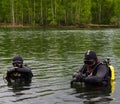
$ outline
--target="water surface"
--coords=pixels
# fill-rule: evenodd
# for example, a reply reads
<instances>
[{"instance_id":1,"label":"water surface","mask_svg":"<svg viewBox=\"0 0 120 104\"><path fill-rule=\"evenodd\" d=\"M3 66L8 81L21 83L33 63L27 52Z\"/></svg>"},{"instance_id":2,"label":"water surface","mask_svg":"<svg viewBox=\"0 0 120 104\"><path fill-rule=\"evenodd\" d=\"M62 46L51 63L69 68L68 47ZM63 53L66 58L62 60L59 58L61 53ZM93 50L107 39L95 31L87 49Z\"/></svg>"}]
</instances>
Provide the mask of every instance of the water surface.
<instances>
[{"instance_id":1,"label":"water surface","mask_svg":"<svg viewBox=\"0 0 120 104\"><path fill-rule=\"evenodd\" d=\"M119 68L120 56L120 47L119 49L120 41L120 29L94 29L66 30L44 29L0 29L0 75L0 103L7 104L35 104L91 104L89 103L96 104L119 104L120 98L120 88L119 90L120 82L120 78L119 80L120 72ZM97 54L100 59L111 58L111 63L114 67L116 76L115 84L113 84L112 90L108 90L104 89L100 90L95 90L87 89L87 90L80 88L76 89L70 87L70 82L72 75L83 63L84 54L88 49L95 50ZM4 72L8 69L12 67L11 58L16 55L20 55L24 58L24 62L30 67L34 75L32 82L30 86L16 87L10 87L4 82L3 77Z\"/></svg>"}]
</instances>

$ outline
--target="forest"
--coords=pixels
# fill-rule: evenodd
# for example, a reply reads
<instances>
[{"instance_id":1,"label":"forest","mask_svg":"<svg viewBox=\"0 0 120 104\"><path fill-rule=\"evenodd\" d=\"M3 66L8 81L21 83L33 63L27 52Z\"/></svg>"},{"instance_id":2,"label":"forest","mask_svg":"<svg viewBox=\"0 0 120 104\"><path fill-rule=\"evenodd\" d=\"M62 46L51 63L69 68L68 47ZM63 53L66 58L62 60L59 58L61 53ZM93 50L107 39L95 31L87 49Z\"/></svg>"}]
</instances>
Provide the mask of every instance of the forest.
<instances>
[{"instance_id":1,"label":"forest","mask_svg":"<svg viewBox=\"0 0 120 104\"><path fill-rule=\"evenodd\" d=\"M76 25L89 24L108 25L120 26L120 0L0 0L0 25L7 25L9 24L14 26L17 25L26 26L24 25L39 26L51 25L58 26L65 26Z\"/></svg>"}]
</instances>

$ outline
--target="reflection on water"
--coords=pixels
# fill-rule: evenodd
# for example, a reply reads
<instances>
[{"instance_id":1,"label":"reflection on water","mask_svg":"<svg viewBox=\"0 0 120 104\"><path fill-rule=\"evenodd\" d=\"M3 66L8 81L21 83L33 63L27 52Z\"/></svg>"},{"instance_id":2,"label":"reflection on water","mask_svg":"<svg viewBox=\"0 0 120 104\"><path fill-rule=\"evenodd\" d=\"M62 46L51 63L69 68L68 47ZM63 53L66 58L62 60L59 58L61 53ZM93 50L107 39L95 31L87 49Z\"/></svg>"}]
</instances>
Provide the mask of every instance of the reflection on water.
<instances>
[{"instance_id":1,"label":"reflection on water","mask_svg":"<svg viewBox=\"0 0 120 104\"><path fill-rule=\"evenodd\" d=\"M0 68L1 68L0 75L1 73L0 80L0 103L7 104L19 104L23 103L28 104L86 104L90 103L94 104L105 103L109 104L110 103L115 104L120 101L119 95L119 77L120 73L119 68L120 57L119 48L119 43L120 35L119 37L120 29L111 29L89 30L56 30L50 29L52 30L40 29L0 29L0 59L1 63ZM76 89L70 87L70 81L73 73L82 65L83 61L84 52L89 49L91 49L96 51L99 57L99 58L103 59L109 57L112 62L111 62L115 69L116 79L116 83L113 92L109 91L101 90L95 90L91 91L91 88L87 89ZM18 86L11 87L7 86L2 77L4 72L8 69L12 67L11 62L11 58L15 55L19 55L24 56L25 62L31 69L34 75L32 82L30 86L22 86L16 87Z\"/></svg>"},{"instance_id":2,"label":"reflection on water","mask_svg":"<svg viewBox=\"0 0 120 104\"><path fill-rule=\"evenodd\" d=\"M83 103L88 104L94 104L98 103L101 104L106 102L107 104L111 103L112 99L113 100L115 99L111 97L110 94L114 93L115 89L115 85L114 87L115 82L113 80L109 86L101 87L90 86L86 86L82 83L76 83L70 87L73 88L76 90L76 95L77 93L76 97L81 99L82 98L83 99Z\"/></svg>"}]
</instances>

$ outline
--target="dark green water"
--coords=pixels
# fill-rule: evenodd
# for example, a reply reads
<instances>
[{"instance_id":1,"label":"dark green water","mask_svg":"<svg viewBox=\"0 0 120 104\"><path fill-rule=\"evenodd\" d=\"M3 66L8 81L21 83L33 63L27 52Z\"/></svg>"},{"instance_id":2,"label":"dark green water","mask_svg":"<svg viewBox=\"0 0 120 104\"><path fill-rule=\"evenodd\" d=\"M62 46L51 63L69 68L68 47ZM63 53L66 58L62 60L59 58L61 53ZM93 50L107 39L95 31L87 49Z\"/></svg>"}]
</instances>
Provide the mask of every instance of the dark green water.
<instances>
[{"instance_id":1,"label":"dark green water","mask_svg":"<svg viewBox=\"0 0 120 104\"><path fill-rule=\"evenodd\" d=\"M120 72L119 68L120 58L120 29L111 29L89 30L64 30L30 29L0 29L0 86L0 104L119 104L120 100ZM70 81L73 73L82 65L84 53L90 49L95 50L97 54L100 59L110 58L111 62L115 69L116 80L114 86L112 87L112 91L104 90L98 91L100 90L90 90L92 89L87 90L80 88L76 89L70 87ZM30 67L34 75L32 82L30 86L18 87L8 87L6 83L4 82L3 77L3 73L8 69L12 67L11 58L16 55L20 55L24 58L24 62Z\"/></svg>"}]
</instances>

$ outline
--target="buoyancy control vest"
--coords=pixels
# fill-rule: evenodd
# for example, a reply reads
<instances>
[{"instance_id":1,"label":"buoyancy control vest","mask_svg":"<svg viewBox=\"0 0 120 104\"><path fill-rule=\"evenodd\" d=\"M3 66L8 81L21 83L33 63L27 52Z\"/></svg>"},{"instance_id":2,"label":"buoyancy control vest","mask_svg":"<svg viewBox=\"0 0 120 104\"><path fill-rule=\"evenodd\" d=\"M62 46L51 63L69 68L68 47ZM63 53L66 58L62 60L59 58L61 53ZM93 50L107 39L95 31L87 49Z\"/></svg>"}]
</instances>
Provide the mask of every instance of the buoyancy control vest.
<instances>
[{"instance_id":1,"label":"buoyancy control vest","mask_svg":"<svg viewBox=\"0 0 120 104\"><path fill-rule=\"evenodd\" d=\"M86 77L91 74L93 76L95 76L97 72L99 66L101 65L105 65L108 70L104 78L102 79L107 81L110 80L115 80L115 75L114 68L110 63L109 61L111 61L107 59L107 60L102 61L97 63L93 68L92 70L94 71L90 72L90 70L85 64L83 67L81 71L79 72L82 72Z\"/></svg>"},{"instance_id":2,"label":"buoyancy control vest","mask_svg":"<svg viewBox=\"0 0 120 104\"><path fill-rule=\"evenodd\" d=\"M106 60L104 60L104 61L97 64L94 68L94 70L95 70L96 70L98 66L102 64L107 66L108 70L108 74L110 74L107 76L110 76L110 80L113 81L115 80L115 74L114 67L110 64L110 60L108 59ZM96 71L93 71L95 72L92 74L95 74Z\"/></svg>"}]
</instances>

